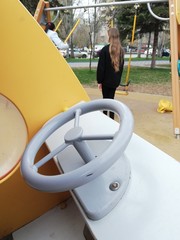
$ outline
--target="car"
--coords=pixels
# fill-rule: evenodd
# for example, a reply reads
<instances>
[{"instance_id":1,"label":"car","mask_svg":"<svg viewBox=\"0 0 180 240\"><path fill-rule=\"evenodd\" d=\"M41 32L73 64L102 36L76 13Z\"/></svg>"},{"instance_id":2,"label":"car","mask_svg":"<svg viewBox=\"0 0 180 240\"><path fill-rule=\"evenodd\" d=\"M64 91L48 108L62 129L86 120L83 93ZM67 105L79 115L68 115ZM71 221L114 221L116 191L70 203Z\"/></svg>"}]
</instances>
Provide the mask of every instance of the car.
<instances>
[{"instance_id":1,"label":"car","mask_svg":"<svg viewBox=\"0 0 180 240\"><path fill-rule=\"evenodd\" d=\"M161 57L165 57L163 56L168 57L170 56L170 50L168 49L162 49L161 56Z\"/></svg>"},{"instance_id":2,"label":"car","mask_svg":"<svg viewBox=\"0 0 180 240\"><path fill-rule=\"evenodd\" d=\"M88 53L85 51L80 51L81 53L81 58L87 58L88 57Z\"/></svg>"},{"instance_id":3,"label":"car","mask_svg":"<svg viewBox=\"0 0 180 240\"><path fill-rule=\"evenodd\" d=\"M81 51L78 49L73 49L75 59L76 58L87 58L88 57L88 53L85 51ZM69 56L71 56L71 48L69 51Z\"/></svg>"},{"instance_id":4,"label":"car","mask_svg":"<svg viewBox=\"0 0 180 240\"><path fill-rule=\"evenodd\" d=\"M147 54L152 56L153 52L153 48L150 48L148 51L148 49L144 51L144 54L147 55ZM156 57L158 54L158 50L156 50Z\"/></svg>"},{"instance_id":5,"label":"car","mask_svg":"<svg viewBox=\"0 0 180 240\"><path fill-rule=\"evenodd\" d=\"M152 48L145 50L144 53L145 55L149 54L150 56L152 54L153 50Z\"/></svg>"}]
</instances>

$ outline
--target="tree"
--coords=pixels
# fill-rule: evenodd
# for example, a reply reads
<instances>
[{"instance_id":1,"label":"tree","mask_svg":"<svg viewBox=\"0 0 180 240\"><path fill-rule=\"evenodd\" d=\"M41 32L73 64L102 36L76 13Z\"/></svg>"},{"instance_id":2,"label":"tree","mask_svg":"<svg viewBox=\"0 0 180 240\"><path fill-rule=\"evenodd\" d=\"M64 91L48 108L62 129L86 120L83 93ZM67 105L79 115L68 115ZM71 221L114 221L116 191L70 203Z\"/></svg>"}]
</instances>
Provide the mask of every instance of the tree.
<instances>
[{"instance_id":1,"label":"tree","mask_svg":"<svg viewBox=\"0 0 180 240\"><path fill-rule=\"evenodd\" d=\"M77 28L77 29L74 34L74 45L80 47L78 48L88 47L88 49L90 44L89 35L89 27L85 24L80 23L78 27Z\"/></svg>"},{"instance_id":2,"label":"tree","mask_svg":"<svg viewBox=\"0 0 180 240\"><path fill-rule=\"evenodd\" d=\"M136 33L135 38L137 38L137 33L141 35L145 34L146 33L154 33L153 51L151 68L155 68L155 59L156 51L158 44L158 38L159 32L163 31L164 26L167 25L167 22L158 20L158 19L153 17L148 10L146 4L141 4L138 10L136 30L137 29ZM115 17L116 15L117 24L121 34L121 38L124 42L127 38L131 40L132 31L132 27L135 10L133 7L127 6L121 6L117 9ZM155 4L151 4L154 13L159 16L164 18L168 16L168 11L169 11L167 3L157 3Z\"/></svg>"},{"instance_id":3,"label":"tree","mask_svg":"<svg viewBox=\"0 0 180 240\"><path fill-rule=\"evenodd\" d=\"M34 1L30 0L20 0L20 1L32 15L34 15L36 8L38 4L39 0L32 0Z\"/></svg>"},{"instance_id":4,"label":"tree","mask_svg":"<svg viewBox=\"0 0 180 240\"><path fill-rule=\"evenodd\" d=\"M142 6L140 14L141 18L139 19L142 20L138 23L139 27L141 23L140 31L142 34L145 33L150 33L154 32L153 49L152 57L151 68L154 68L155 66L155 59L156 53L158 46L158 40L159 32L162 32L164 28L165 25L167 25L167 23L166 21L162 21L152 16L147 9L145 5L143 6ZM154 4L151 4L151 6L153 10L154 13L160 17L165 18L167 18L169 9L168 8L168 4L166 3L158 3Z\"/></svg>"}]
</instances>

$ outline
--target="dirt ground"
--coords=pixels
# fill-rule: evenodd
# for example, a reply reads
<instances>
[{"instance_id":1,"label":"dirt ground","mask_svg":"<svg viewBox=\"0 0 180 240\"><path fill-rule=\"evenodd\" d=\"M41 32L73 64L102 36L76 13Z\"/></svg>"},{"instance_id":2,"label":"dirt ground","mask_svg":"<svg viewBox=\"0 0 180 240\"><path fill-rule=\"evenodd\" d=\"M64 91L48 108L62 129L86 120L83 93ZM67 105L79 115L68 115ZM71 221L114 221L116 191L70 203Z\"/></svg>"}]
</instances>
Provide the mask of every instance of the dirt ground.
<instances>
[{"instance_id":1,"label":"dirt ground","mask_svg":"<svg viewBox=\"0 0 180 240\"><path fill-rule=\"evenodd\" d=\"M158 95L171 96L172 94L172 90L171 83L166 83L162 85L163 84L155 84L147 83L145 84L131 84L128 89L129 92L134 92L145 93Z\"/></svg>"},{"instance_id":2,"label":"dirt ground","mask_svg":"<svg viewBox=\"0 0 180 240\"><path fill-rule=\"evenodd\" d=\"M129 87L129 94L126 96L117 93L115 99L121 101L127 105L131 110L133 114L135 123L134 130L135 133L174 158L178 161L180 161L180 140L175 138L173 124L173 112L159 113L157 112L158 104L161 99L165 99L172 102L171 91L171 86L167 84L167 86L157 86L152 85L140 86L133 85ZM84 88L91 100L95 99L102 98L101 92L95 87L91 88L86 86Z\"/></svg>"}]
</instances>

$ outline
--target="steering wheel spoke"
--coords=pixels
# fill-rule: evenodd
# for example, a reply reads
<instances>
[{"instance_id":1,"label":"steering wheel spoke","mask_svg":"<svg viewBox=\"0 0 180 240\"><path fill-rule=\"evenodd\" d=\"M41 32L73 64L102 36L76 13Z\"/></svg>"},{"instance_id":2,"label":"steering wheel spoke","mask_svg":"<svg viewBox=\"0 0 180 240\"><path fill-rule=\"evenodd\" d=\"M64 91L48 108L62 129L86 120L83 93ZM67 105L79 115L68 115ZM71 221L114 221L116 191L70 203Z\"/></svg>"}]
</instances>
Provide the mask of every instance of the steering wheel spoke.
<instances>
[{"instance_id":1,"label":"steering wheel spoke","mask_svg":"<svg viewBox=\"0 0 180 240\"><path fill-rule=\"evenodd\" d=\"M58 147L47 155L40 160L35 164L33 165L37 168L35 169L38 169L44 165L50 160L54 157L59 153L65 149L69 144L65 143L64 143Z\"/></svg>"},{"instance_id":2,"label":"steering wheel spoke","mask_svg":"<svg viewBox=\"0 0 180 240\"><path fill-rule=\"evenodd\" d=\"M113 139L115 135L113 134L104 134L102 135L83 135L81 138L82 141L87 140L113 140Z\"/></svg>"},{"instance_id":3,"label":"steering wheel spoke","mask_svg":"<svg viewBox=\"0 0 180 240\"><path fill-rule=\"evenodd\" d=\"M74 127L78 127L79 126L79 122L81 113L81 109L79 107L75 112L75 116Z\"/></svg>"}]
</instances>

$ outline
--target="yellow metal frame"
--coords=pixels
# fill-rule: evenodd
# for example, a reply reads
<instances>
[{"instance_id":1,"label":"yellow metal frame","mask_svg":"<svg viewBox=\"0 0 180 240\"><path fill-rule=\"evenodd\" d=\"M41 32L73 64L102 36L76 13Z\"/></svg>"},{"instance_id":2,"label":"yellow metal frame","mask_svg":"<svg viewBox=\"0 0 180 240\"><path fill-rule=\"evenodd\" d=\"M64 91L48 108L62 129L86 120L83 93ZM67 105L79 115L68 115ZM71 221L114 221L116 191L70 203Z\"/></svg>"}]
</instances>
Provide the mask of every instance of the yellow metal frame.
<instances>
[{"instance_id":1,"label":"yellow metal frame","mask_svg":"<svg viewBox=\"0 0 180 240\"><path fill-rule=\"evenodd\" d=\"M135 13L133 22L132 35L131 41L131 45L133 45L134 41L135 32L136 28L137 16L137 8L135 4ZM129 80L130 71L131 65L132 56L132 52L130 52L130 55L128 63L127 72L125 80L125 84L128 84ZM125 86L123 91L117 90L116 91L117 94L122 95L128 95L128 86Z\"/></svg>"},{"instance_id":2,"label":"yellow metal frame","mask_svg":"<svg viewBox=\"0 0 180 240\"><path fill-rule=\"evenodd\" d=\"M69 39L72 34L80 22L80 19L77 20L77 21L68 35L64 42L66 43Z\"/></svg>"},{"instance_id":3,"label":"yellow metal frame","mask_svg":"<svg viewBox=\"0 0 180 240\"><path fill-rule=\"evenodd\" d=\"M133 24L132 34L131 45L133 45L134 41L135 31L136 29L137 15L135 12ZM130 71L132 56L132 52L130 52L130 57L129 58L127 71L125 83L127 84L129 80Z\"/></svg>"},{"instance_id":4,"label":"yellow metal frame","mask_svg":"<svg viewBox=\"0 0 180 240\"><path fill-rule=\"evenodd\" d=\"M50 11L44 11L45 8L49 8L50 6L49 2L42 0L40 0L38 4L35 12L34 17L38 23L40 23L42 16L45 13L46 14L47 22L50 22L51 20ZM70 32L66 38L64 42L67 43L67 42L74 31L80 22L80 19L77 20L77 21ZM57 25L55 29L56 32L62 23L62 18ZM43 28L45 27L43 26L42 26Z\"/></svg>"},{"instance_id":5,"label":"yellow metal frame","mask_svg":"<svg viewBox=\"0 0 180 240\"><path fill-rule=\"evenodd\" d=\"M60 26L62 22L62 18L57 25L55 29L56 32Z\"/></svg>"}]
</instances>

